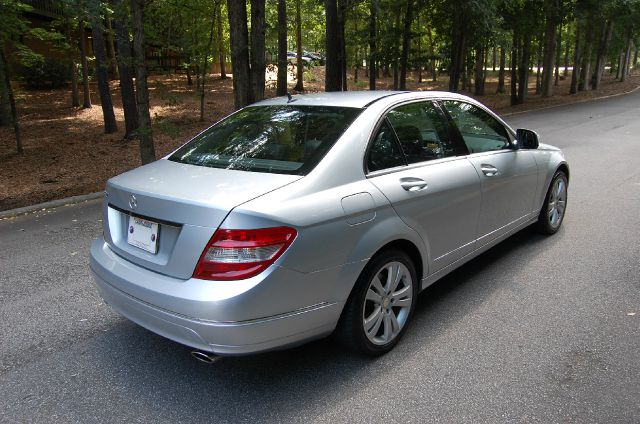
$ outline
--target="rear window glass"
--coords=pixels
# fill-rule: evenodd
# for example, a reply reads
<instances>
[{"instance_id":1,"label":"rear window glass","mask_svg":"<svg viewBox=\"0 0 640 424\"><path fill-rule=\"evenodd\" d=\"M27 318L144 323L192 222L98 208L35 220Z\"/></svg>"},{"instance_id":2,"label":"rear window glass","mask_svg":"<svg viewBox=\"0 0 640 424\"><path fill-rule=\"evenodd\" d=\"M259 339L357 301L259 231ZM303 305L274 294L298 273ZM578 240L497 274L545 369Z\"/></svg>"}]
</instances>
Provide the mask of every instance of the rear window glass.
<instances>
[{"instance_id":1,"label":"rear window glass","mask_svg":"<svg viewBox=\"0 0 640 424\"><path fill-rule=\"evenodd\" d=\"M177 162L209 167L273 173L305 175L322 159L346 129L360 113L362 109L338 107L303 106L257 106L245 108L230 116L201 133L170 156L169 160Z\"/></svg>"}]
</instances>

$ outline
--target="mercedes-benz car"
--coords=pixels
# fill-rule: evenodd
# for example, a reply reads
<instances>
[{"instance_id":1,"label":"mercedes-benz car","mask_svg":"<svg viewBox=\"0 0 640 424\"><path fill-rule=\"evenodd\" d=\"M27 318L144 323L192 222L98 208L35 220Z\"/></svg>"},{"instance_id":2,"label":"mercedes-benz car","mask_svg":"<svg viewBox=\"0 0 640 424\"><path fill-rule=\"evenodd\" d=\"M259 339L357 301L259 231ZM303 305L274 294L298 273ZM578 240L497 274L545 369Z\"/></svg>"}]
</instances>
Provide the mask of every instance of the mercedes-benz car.
<instances>
[{"instance_id":1,"label":"mercedes-benz car","mask_svg":"<svg viewBox=\"0 0 640 424\"><path fill-rule=\"evenodd\" d=\"M247 354L288 347L335 333L348 345L370 355L380 355L394 347L408 327L420 291L448 273L523 228L530 226L547 235L559 231L566 209L569 167L560 149L539 142L536 132L512 128L481 104L465 96L444 92L401 92L365 91L300 95L265 100L242 109L216 123L162 159L110 179L106 186L103 209L104 232L91 246L90 265L101 296L116 311L149 330L190 347L201 357Z\"/></svg>"}]
</instances>

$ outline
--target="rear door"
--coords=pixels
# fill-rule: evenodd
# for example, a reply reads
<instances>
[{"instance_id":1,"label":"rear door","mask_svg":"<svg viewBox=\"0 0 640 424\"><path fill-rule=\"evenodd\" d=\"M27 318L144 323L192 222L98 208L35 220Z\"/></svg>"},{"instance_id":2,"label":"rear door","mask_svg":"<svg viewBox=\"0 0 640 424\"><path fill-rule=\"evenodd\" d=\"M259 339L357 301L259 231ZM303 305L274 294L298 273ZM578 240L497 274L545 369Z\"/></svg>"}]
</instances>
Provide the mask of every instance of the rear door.
<instances>
[{"instance_id":1,"label":"rear door","mask_svg":"<svg viewBox=\"0 0 640 424\"><path fill-rule=\"evenodd\" d=\"M439 270L473 250L480 204L480 182L474 167L466 158L464 148L455 142L451 136L446 119L437 105L428 100L400 105L388 112L379 127L366 156L367 177L388 199L402 220L421 235L429 249L430 273Z\"/></svg>"},{"instance_id":2,"label":"rear door","mask_svg":"<svg viewBox=\"0 0 640 424\"><path fill-rule=\"evenodd\" d=\"M537 165L531 151L514 149L508 131L498 120L482 109L469 103L455 100L445 100L441 103L459 130L457 135L462 139L469 152L468 160L475 168L480 178L482 191L482 206L478 223L478 247L499 237L531 218L531 209L537 186Z\"/></svg>"}]
</instances>

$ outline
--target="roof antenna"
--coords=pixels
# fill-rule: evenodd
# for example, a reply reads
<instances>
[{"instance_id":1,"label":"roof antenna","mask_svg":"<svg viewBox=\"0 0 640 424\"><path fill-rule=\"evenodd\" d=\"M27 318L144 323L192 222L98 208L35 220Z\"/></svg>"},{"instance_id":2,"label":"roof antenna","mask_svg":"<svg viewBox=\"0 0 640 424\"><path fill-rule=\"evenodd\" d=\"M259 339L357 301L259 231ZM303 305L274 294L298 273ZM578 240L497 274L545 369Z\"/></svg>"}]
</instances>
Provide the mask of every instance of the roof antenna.
<instances>
[{"instance_id":1,"label":"roof antenna","mask_svg":"<svg viewBox=\"0 0 640 424\"><path fill-rule=\"evenodd\" d=\"M293 99L291 93L289 92L287 92L288 101L286 102L288 103L292 102Z\"/></svg>"}]
</instances>

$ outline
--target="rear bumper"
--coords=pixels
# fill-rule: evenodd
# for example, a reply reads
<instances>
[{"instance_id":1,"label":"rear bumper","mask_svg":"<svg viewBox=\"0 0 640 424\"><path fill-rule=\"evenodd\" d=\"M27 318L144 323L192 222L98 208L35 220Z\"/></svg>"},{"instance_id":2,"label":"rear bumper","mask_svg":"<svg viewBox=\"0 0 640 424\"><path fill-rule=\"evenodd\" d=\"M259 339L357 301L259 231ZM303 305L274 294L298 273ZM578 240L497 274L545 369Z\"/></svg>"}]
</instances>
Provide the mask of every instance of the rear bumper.
<instances>
[{"instance_id":1,"label":"rear bumper","mask_svg":"<svg viewBox=\"0 0 640 424\"><path fill-rule=\"evenodd\" d=\"M100 237L92 246L90 262L92 273L102 298L115 310L132 321L162 336L191 347L224 355L247 354L286 347L328 335L335 327L345 302L331 299L330 290L323 294L319 291L315 293L316 302L309 302L309 287L321 287L318 282L323 280L325 292L327 288L327 275L315 275L301 274L276 267L256 281L244 280L231 289L235 282L211 282L192 279L186 281L171 278L137 266L116 255ZM276 296L284 291L294 295L301 289L308 294L302 297L296 305L294 300L288 298L286 308ZM271 293L274 297L265 295L265 290ZM264 316L267 311L276 312ZM286 311L277 314L278 309Z\"/></svg>"}]
</instances>

